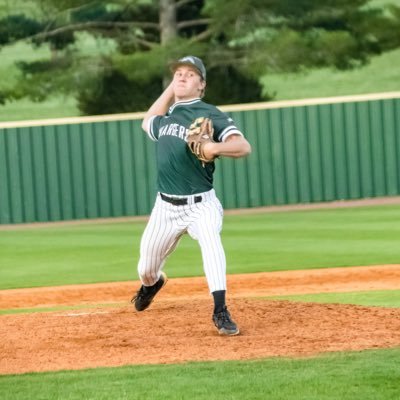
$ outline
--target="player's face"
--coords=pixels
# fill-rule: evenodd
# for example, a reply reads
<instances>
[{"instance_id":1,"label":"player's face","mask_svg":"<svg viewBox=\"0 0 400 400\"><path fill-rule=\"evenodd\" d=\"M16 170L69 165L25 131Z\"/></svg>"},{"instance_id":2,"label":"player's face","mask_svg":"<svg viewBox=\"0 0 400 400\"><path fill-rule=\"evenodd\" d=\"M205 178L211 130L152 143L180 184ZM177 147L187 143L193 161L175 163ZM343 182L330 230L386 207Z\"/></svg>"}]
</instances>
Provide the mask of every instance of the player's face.
<instances>
[{"instance_id":1,"label":"player's face","mask_svg":"<svg viewBox=\"0 0 400 400\"><path fill-rule=\"evenodd\" d=\"M173 86L176 100L185 100L200 97L205 87L205 83L195 69L194 69L189 66L181 66L174 72L173 82Z\"/></svg>"}]
</instances>

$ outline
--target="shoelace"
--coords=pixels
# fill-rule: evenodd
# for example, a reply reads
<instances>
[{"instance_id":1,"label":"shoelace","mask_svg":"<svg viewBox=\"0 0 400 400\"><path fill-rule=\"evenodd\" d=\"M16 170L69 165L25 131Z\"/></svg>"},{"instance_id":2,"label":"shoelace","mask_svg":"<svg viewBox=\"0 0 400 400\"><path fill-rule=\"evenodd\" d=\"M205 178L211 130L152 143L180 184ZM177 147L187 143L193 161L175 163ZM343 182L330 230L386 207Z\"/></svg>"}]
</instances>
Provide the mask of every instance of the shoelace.
<instances>
[{"instance_id":1,"label":"shoelace","mask_svg":"<svg viewBox=\"0 0 400 400\"><path fill-rule=\"evenodd\" d=\"M217 318L222 320L223 322L227 322L231 323L232 322L229 314L227 311L221 311L221 312L217 314Z\"/></svg>"},{"instance_id":2,"label":"shoelace","mask_svg":"<svg viewBox=\"0 0 400 400\"><path fill-rule=\"evenodd\" d=\"M131 302L132 303L134 303L138 298L139 300L142 299L144 296L144 292L142 288L143 287L141 287L136 294L132 297Z\"/></svg>"},{"instance_id":3,"label":"shoelace","mask_svg":"<svg viewBox=\"0 0 400 400\"><path fill-rule=\"evenodd\" d=\"M142 285L136 294L132 299L131 301L132 303L138 299L139 300L140 300L144 299L149 296L153 296L155 292L159 290L158 286L157 288L159 282L160 282L162 287L163 282L158 281L155 285L152 286L147 288L147 294L144 290L144 288Z\"/></svg>"}]
</instances>

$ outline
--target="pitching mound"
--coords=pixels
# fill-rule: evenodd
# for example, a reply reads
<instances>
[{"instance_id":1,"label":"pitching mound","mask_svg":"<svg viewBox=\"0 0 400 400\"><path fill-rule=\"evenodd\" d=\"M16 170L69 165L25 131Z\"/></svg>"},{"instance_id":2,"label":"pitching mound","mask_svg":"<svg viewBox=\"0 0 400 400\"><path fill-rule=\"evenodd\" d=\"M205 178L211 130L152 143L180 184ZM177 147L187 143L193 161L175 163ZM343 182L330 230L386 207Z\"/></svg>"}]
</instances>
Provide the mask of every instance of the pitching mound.
<instances>
[{"instance_id":1,"label":"pitching mound","mask_svg":"<svg viewBox=\"0 0 400 400\"><path fill-rule=\"evenodd\" d=\"M133 364L150 364L177 363L190 361L251 359L274 356L306 356L324 352L400 346L400 309L262 300L262 296L304 293L396 289L400 288L400 265L390 266L346 268L306 271L282 272L229 276L229 288L228 305L242 333L234 337L220 337L211 322L212 301L203 278L171 279L150 308L142 313L136 313L128 302L139 282L72 286L0 291L0 309L25 308L84 305L78 309L37 313L2 315L0 331L1 374L68 369L76 369Z\"/></svg>"}]
</instances>

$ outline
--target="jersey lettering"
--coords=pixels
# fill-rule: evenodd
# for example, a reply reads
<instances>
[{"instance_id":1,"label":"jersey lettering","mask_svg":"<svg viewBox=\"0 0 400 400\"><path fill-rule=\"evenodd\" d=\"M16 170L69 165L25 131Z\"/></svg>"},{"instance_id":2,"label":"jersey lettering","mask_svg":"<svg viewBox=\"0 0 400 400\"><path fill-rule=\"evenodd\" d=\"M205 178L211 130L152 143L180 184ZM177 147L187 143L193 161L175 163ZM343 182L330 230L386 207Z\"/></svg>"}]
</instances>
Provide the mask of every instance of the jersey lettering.
<instances>
[{"instance_id":1,"label":"jersey lettering","mask_svg":"<svg viewBox=\"0 0 400 400\"><path fill-rule=\"evenodd\" d=\"M178 139L186 140L187 133L188 129L185 127L176 123L172 123L166 125L161 128L160 129L159 133L159 137L164 136L174 136L180 138Z\"/></svg>"}]
</instances>

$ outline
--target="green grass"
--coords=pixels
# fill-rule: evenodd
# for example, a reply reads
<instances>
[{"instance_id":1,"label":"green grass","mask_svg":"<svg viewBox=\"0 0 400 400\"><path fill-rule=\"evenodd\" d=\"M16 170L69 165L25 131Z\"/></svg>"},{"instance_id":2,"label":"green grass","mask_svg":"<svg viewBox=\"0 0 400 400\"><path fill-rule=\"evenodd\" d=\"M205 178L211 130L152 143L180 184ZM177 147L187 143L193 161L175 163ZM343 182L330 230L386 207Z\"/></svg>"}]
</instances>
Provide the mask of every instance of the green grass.
<instances>
[{"instance_id":1,"label":"green grass","mask_svg":"<svg viewBox=\"0 0 400 400\"><path fill-rule=\"evenodd\" d=\"M317 70L313 70L302 73L294 74L275 74L267 75L262 78L262 83L265 91L271 94L276 93L274 100L287 100L361 94L383 92L400 91L400 69L392 66L400 64L400 49L398 49L373 58L369 64L364 67L348 71L340 71L326 68Z\"/></svg>"},{"instance_id":2,"label":"green grass","mask_svg":"<svg viewBox=\"0 0 400 400\"><path fill-rule=\"evenodd\" d=\"M400 369L399 365L400 349L331 354L313 358L299 359L275 358L258 361L199 363L191 363L179 365L141 366L50 373L30 374L0 377L0 397L7 400L30 399L66 399L70 400L103 399L144 399L159 400L175 399L218 400L236 399L257 400L262 399L285 400L326 400L330 399L353 400L357 399L370 400L397 400L400 396Z\"/></svg>"},{"instance_id":3,"label":"green grass","mask_svg":"<svg viewBox=\"0 0 400 400\"><path fill-rule=\"evenodd\" d=\"M299 211L226 216L222 236L228 263L228 273L250 273L255 272L398 263L400 258L400 206L365 207ZM119 223L58 226L0 231L0 289L130 280L137 279L136 267L141 236L145 226L144 222ZM203 276L201 253L197 242L185 236L176 250L167 261L166 270L170 277Z\"/></svg>"},{"instance_id":4,"label":"green grass","mask_svg":"<svg viewBox=\"0 0 400 400\"><path fill-rule=\"evenodd\" d=\"M0 271L0 288L59 285L60 284L86 283L110 281L128 280L135 278L140 236L144 228L143 223L122 223L116 224L87 225L66 227L54 227L42 229L33 229L10 231L0 231L0 257L2 264Z\"/></svg>"},{"instance_id":5,"label":"green grass","mask_svg":"<svg viewBox=\"0 0 400 400\"><path fill-rule=\"evenodd\" d=\"M367 306L392 307L400 308L400 290L385 290L381 291L367 291L355 292L327 293L309 294L299 295L279 296L267 297L267 299L287 300L303 302L331 303L342 304L349 304Z\"/></svg>"},{"instance_id":6,"label":"green grass","mask_svg":"<svg viewBox=\"0 0 400 400\"><path fill-rule=\"evenodd\" d=\"M68 96L59 96L57 97L53 97L41 103L34 103L28 99L24 99L9 103L4 106L0 106L0 122L23 120L28 120L43 119L68 117L79 116L79 112L76 105L76 100Z\"/></svg>"},{"instance_id":7,"label":"green grass","mask_svg":"<svg viewBox=\"0 0 400 400\"><path fill-rule=\"evenodd\" d=\"M28 308L6 309L0 309L0 315L19 314L35 313L39 312L41 313L45 312L68 311L85 310L89 309L117 308L119 308L129 303L98 303L94 304L90 304L74 305L64 306L44 307Z\"/></svg>"}]
</instances>

